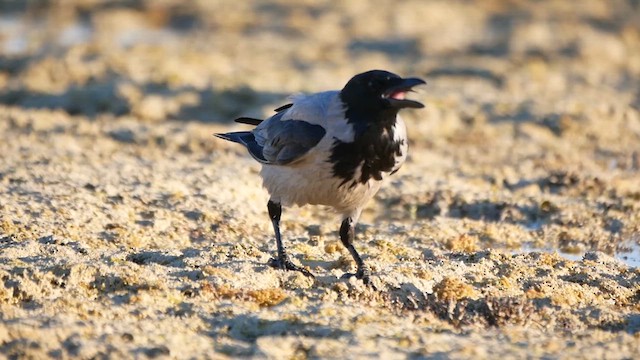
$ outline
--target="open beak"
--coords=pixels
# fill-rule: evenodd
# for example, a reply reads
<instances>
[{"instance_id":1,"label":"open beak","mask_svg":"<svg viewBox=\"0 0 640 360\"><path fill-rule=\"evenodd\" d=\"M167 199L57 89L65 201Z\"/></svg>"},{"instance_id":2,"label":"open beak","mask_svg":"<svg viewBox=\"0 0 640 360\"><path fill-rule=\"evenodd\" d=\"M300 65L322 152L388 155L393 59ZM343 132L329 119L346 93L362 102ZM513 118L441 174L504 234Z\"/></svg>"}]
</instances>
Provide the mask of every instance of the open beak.
<instances>
[{"instance_id":1,"label":"open beak","mask_svg":"<svg viewBox=\"0 0 640 360\"><path fill-rule=\"evenodd\" d=\"M383 93L382 97L387 100L392 107L399 108L424 108L423 104L417 101L406 99L406 93L413 91L412 88L416 86L426 84L424 80L417 78L408 78L404 79L400 79L399 83L390 87Z\"/></svg>"}]
</instances>

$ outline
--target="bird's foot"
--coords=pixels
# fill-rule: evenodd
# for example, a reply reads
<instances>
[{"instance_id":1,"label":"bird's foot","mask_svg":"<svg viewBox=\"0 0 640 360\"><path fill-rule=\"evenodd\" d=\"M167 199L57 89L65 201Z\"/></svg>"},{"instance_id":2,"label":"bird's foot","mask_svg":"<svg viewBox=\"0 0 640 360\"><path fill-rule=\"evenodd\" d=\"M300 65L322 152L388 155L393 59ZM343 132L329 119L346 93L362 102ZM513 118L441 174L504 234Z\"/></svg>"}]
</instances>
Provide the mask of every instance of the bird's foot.
<instances>
[{"instance_id":1,"label":"bird's foot","mask_svg":"<svg viewBox=\"0 0 640 360\"><path fill-rule=\"evenodd\" d=\"M377 287L374 284L371 279L370 270L367 268L361 268L355 273L346 273L340 278L344 279L348 279L355 276L358 279L362 280L364 284L370 287L375 291L378 291Z\"/></svg>"},{"instance_id":2,"label":"bird's foot","mask_svg":"<svg viewBox=\"0 0 640 360\"><path fill-rule=\"evenodd\" d=\"M306 269L300 266L298 266L293 263L286 256L281 258L271 258L268 263L269 266L282 270L297 271L308 277L315 278L313 274Z\"/></svg>"}]
</instances>

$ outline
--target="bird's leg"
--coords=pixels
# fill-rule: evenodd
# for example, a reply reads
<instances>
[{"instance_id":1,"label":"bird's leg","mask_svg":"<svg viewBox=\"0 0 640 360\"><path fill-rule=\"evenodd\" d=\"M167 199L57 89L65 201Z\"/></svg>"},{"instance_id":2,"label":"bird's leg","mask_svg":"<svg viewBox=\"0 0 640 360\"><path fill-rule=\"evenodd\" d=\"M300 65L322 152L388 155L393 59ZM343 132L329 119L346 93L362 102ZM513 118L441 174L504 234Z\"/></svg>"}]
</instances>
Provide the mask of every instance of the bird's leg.
<instances>
[{"instance_id":1,"label":"bird's leg","mask_svg":"<svg viewBox=\"0 0 640 360\"><path fill-rule=\"evenodd\" d=\"M277 247L277 259L272 258L269 262L270 266L284 270L298 271L309 277L315 277L308 270L292 263L289 258L281 238L280 227L280 222L282 210L281 204L269 200L267 206L269 215L273 225Z\"/></svg>"},{"instance_id":2,"label":"bird's leg","mask_svg":"<svg viewBox=\"0 0 640 360\"><path fill-rule=\"evenodd\" d=\"M369 285L375 288L370 279L370 271L352 244L355 237L355 221L350 217L348 217L343 220L339 231L341 241L348 250L355 261L357 266L357 271L355 274L356 278L360 279L367 285ZM353 276L353 274L347 274L347 276Z\"/></svg>"}]
</instances>

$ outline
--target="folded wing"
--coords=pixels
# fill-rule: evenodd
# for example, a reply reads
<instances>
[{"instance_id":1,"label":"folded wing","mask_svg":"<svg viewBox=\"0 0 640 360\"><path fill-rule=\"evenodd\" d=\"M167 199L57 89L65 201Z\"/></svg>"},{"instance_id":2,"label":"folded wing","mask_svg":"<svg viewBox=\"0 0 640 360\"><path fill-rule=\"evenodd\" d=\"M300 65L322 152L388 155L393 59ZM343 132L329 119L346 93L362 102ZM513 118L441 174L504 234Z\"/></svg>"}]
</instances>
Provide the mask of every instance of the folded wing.
<instances>
[{"instance_id":1,"label":"folded wing","mask_svg":"<svg viewBox=\"0 0 640 360\"><path fill-rule=\"evenodd\" d=\"M262 153L264 157L270 164L285 165L291 163L297 160L307 153L319 143L326 133L325 129L321 126L316 124L311 124L302 120L285 120L272 122L265 127L256 138L257 142L263 147ZM254 134L260 129L257 128Z\"/></svg>"},{"instance_id":2,"label":"folded wing","mask_svg":"<svg viewBox=\"0 0 640 360\"><path fill-rule=\"evenodd\" d=\"M219 138L239 143L245 146L254 159L264 164L275 165L285 165L290 164L301 158L317 145L326 134L326 130L321 125L313 124L303 120L290 119L282 120L293 104L288 104L277 109L277 114L265 120L243 117L235 120L236 122L258 126L252 131L247 131L216 134Z\"/></svg>"}]
</instances>

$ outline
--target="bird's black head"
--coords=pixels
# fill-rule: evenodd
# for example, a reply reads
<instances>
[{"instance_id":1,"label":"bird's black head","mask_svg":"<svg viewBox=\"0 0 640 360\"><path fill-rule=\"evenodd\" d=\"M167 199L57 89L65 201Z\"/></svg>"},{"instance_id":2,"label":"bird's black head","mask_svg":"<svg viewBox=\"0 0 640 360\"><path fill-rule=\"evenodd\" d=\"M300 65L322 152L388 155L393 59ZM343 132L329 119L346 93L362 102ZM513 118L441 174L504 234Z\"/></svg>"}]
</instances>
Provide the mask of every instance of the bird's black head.
<instances>
[{"instance_id":1,"label":"bird's black head","mask_svg":"<svg viewBox=\"0 0 640 360\"><path fill-rule=\"evenodd\" d=\"M421 108L425 106L422 103L404 98L406 93L412 91L412 87L424 84L426 82L418 78L402 78L395 74L381 70L372 70L357 75L350 79L341 92L341 98L349 110L360 112L376 112L390 110L396 112L403 108Z\"/></svg>"}]
</instances>

